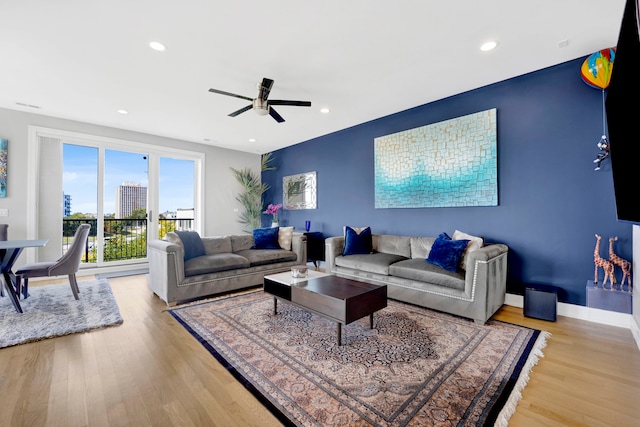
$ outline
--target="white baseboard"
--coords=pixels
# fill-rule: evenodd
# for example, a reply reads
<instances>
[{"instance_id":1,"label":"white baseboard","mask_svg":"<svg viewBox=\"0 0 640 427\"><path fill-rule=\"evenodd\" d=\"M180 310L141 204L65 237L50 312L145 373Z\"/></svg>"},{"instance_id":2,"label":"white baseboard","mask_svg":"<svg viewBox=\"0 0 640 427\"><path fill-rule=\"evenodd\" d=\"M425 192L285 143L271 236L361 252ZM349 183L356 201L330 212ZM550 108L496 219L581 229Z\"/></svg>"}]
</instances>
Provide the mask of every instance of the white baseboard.
<instances>
[{"instance_id":1,"label":"white baseboard","mask_svg":"<svg viewBox=\"0 0 640 427\"><path fill-rule=\"evenodd\" d=\"M638 347L640 351L640 328L638 324L634 321L632 321L631 331L638 346Z\"/></svg>"},{"instance_id":2,"label":"white baseboard","mask_svg":"<svg viewBox=\"0 0 640 427\"><path fill-rule=\"evenodd\" d=\"M563 316L579 319L602 324L630 329L637 345L640 351L640 328L631 314L615 312L560 302L558 303L557 314ZM507 293L505 297L505 304L523 309L524 303L524 297L521 295Z\"/></svg>"}]
</instances>

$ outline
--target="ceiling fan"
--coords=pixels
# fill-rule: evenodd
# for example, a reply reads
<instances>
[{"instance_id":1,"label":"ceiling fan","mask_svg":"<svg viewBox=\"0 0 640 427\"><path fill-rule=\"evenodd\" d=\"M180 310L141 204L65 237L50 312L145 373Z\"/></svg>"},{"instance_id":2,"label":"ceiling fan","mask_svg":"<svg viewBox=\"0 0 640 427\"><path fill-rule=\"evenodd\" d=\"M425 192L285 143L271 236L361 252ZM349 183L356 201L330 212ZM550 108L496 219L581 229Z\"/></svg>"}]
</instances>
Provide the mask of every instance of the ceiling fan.
<instances>
[{"instance_id":1,"label":"ceiling fan","mask_svg":"<svg viewBox=\"0 0 640 427\"><path fill-rule=\"evenodd\" d=\"M244 99L252 102L253 103L236 111L229 114L229 116L234 117L248 110L252 109L260 115L270 115L279 123L286 121L271 107L274 105L297 106L310 107L312 102L306 101L276 100L267 100L274 82L272 79L264 78L261 83L257 83L258 95L255 99L248 97L219 90L215 89L209 89L210 92Z\"/></svg>"}]
</instances>

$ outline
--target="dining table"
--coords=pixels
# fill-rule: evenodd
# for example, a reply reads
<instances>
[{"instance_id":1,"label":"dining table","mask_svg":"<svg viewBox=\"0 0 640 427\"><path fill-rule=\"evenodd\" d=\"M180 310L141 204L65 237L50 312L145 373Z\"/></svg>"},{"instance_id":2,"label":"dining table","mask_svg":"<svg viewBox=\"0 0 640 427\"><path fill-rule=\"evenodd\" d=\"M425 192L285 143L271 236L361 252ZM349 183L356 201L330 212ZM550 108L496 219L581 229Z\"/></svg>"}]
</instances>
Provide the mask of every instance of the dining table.
<instances>
[{"instance_id":1,"label":"dining table","mask_svg":"<svg viewBox=\"0 0 640 427\"><path fill-rule=\"evenodd\" d=\"M13 267L22 252L25 248L40 247L44 247L47 243L49 239L29 239L25 240L12 240L0 241L0 263L2 276L4 280L2 285L6 291L14 307L18 313L23 313L19 298L19 294L20 290L18 290L16 277L13 271Z\"/></svg>"}]
</instances>

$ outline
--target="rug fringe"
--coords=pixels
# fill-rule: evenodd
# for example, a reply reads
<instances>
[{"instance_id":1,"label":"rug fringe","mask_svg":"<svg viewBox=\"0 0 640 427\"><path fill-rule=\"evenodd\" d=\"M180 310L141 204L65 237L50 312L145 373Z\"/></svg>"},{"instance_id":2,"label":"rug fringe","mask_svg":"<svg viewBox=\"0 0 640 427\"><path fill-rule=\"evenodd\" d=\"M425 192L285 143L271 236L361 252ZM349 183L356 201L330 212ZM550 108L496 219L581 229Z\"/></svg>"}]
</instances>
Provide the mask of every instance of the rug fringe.
<instances>
[{"instance_id":1,"label":"rug fringe","mask_svg":"<svg viewBox=\"0 0 640 427\"><path fill-rule=\"evenodd\" d=\"M522 391L525 387L530 379L529 375L532 369L544 355L542 351L546 346L548 338L552 337L550 332L542 331L539 335L528 359L524 366L511 394L497 418L494 427L507 427L510 417L515 413L518 403L522 397Z\"/></svg>"}]
</instances>

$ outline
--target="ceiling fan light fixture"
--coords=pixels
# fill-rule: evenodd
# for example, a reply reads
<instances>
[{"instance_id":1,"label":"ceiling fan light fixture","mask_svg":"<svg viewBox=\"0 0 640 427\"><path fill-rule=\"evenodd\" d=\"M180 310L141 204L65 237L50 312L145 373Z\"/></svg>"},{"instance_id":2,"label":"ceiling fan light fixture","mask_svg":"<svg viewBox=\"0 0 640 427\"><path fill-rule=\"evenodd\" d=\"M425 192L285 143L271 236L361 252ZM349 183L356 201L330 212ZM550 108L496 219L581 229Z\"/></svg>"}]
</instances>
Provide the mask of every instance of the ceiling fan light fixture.
<instances>
[{"instance_id":1,"label":"ceiling fan light fixture","mask_svg":"<svg viewBox=\"0 0 640 427\"><path fill-rule=\"evenodd\" d=\"M257 98L253 100L253 109L258 115L262 115L263 116L268 114L268 104L260 98Z\"/></svg>"},{"instance_id":2,"label":"ceiling fan light fixture","mask_svg":"<svg viewBox=\"0 0 640 427\"><path fill-rule=\"evenodd\" d=\"M208 90L210 92L251 101L252 103L227 115L233 117L252 109L259 115L269 115L279 123L285 122L284 118L272 107L272 105L283 106L292 106L311 107L311 101L279 100L270 100L268 99L273 83L273 79L263 78L261 83L257 83L258 95L255 99L246 96L211 88Z\"/></svg>"}]
</instances>

